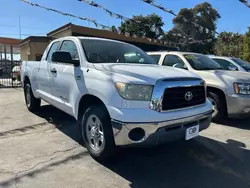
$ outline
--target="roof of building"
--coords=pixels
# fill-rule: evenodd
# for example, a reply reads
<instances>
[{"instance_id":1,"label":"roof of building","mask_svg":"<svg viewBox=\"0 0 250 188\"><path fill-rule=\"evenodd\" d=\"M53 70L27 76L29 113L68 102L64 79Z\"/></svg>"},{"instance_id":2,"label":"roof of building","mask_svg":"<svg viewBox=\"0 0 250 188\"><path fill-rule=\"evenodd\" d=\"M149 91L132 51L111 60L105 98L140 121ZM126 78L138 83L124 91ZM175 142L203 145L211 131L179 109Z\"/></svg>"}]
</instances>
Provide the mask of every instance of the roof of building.
<instances>
[{"instance_id":1,"label":"roof of building","mask_svg":"<svg viewBox=\"0 0 250 188\"><path fill-rule=\"evenodd\" d=\"M16 54L20 53L20 50L19 45L21 40L13 38L0 37L0 53L5 53L3 52L10 53L11 53L12 50L12 53ZM12 49L11 51L11 47L12 45Z\"/></svg>"},{"instance_id":2,"label":"roof of building","mask_svg":"<svg viewBox=\"0 0 250 188\"><path fill-rule=\"evenodd\" d=\"M29 41L40 42L48 42L53 39L51 38L53 37L43 36L30 36L24 39L25 40L20 41L20 46L24 45L25 43Z\"/></svg>"},{"instance_id":3,"label":"roof of building","mask_svg":"<svg viewBox=\"0 0 250 188\"><path fill-rule=\"evenodd\" d=\"M0 37L0 44L13 45L19 46L17 45L19 45L21 40L20 39L12 38Z\"/></svg>"},{"instance_id":4,"label":"roof of building","mask_svg":"<svg viewBox=\"0 0 250 188\"><path fill-rule=\"evenodd\" d=\"M75 36L82 36L97 37L110 39L123 41L125 42L140 43L154 45L166 47L170 47L165 44L162 43L158 40L151 40L142 37L128 36L110 31L97 29L86 27L81 26L72 24L73 23L69 23L52 31L47 34L47 36L53 37L53 35L64 31L68 29L71 29L72 35Z\"/></svg>"}]
</instances>

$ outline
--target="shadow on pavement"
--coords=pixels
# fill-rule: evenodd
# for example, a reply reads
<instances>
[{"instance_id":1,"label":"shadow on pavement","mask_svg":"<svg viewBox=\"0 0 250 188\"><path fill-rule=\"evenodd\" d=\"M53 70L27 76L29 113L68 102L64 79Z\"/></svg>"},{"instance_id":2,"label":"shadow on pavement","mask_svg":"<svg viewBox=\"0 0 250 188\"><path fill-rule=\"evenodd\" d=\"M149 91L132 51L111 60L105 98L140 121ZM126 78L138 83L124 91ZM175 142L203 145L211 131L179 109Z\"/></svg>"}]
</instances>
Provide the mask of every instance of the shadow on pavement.
<instances>
[{"instance_id":1,"label":"shadow on pavement","mask_svg":"<svg viewBox=\"0 0 250 188\"><path fill-rule=\"evenodd\" d=\"M250 151L241 149L242 144L232 140L227 143L227 144L203 137L200 137L196 139L186 142L176 142L154 148L127 148L116 160L104 165L105 166L130 182L131 182L131 187L141 187L145 188L150 187L163 187L186 188L203 187L201 188L222 187L250 187L250 162L249 164Z\"/></svg>"},{"instance_id":2,"label":"shadow on pavement","mask_svg":"<svg viewBox=\"0 0 250 188\"><path fill-rule=\"evenodd\" d=\"M239 128L242 129L250 130L250 118L246 119L228 119L223 122L222 125L233 127Z\"/></svg>"},{"instance_id":3,"label":"shadow on pavement","mask_svg":"<svg viewBox=\"0 0 250 188\"><path fill-rule=\"evenodd\" d=\"M130 187L140 187L145 188L152 187L157 188L162 187L185 188L201 188L221 187L242 188L250 186L250 151L245 148L245 144L229 138L226 143L220 142L202 136L187 142L183 141L171 143L153 148L124 148L115 159L109 162L103 163L104 166L125 179L130 182ZM72 139L79 141L80 136L75 119L51 106L47 105L42 107L41 110L37 115L47 120L55 125L59 130Z\"/></svg>"},{"instance_id":4,"label":"shadow on pavement","mask_svg":"<svg viewBox=\"0 0 250 188\"><path fill-rule=\"evenodd\" d=\"M50 105L44 105L40 108L39 112L36 113L36 115L40 116L40 117L45 119L50 123L56 126L56 128L74 140L78 142L80 141L81 136L78 130L77 122L76 122L75 118L54 107Z\"/></svg>"}]
</instances>

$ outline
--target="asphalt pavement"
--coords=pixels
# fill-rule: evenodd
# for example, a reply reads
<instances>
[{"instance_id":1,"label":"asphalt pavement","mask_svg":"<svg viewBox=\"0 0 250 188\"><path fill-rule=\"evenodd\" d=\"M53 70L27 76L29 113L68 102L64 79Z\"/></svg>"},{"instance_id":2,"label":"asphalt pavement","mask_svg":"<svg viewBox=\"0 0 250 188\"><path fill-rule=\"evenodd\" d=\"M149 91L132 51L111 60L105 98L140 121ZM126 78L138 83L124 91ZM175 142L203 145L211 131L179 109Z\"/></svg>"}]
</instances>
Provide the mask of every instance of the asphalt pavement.
<instances>
[{"instance_id":1,"label":"asphalt pavement","mask_svg":"<svg viewBox=\"0 0 250 188\"><path fill-rule=\"evenodd\" d=\"M39 113L33 114L26 110L22 89L0 89L0 187L21 188L48 188L52 187L69 188L90 188L94 187L101 188L112 187L117 188L121 187L146 188L152 187L157 188L163 187L176 188L219 188L223 187L232 188L239 188L250 187L250 120L228 120L223 124L213 124L206 130L202 132L198 138L188 141L179 141L152 148L125 148L120 150L115 159L105 163L99 163L92 159L85 148L79 144L80 138L76 122L72 117L51 106L44 103Z\"/></svg>"}]
</instances>

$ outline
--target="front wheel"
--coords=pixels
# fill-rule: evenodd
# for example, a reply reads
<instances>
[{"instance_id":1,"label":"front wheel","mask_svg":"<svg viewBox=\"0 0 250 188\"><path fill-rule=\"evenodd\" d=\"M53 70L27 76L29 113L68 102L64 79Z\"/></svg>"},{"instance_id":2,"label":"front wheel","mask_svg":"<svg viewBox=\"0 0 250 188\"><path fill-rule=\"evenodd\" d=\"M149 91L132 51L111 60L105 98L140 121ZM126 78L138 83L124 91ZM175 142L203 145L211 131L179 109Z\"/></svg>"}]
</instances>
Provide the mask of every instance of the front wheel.
<instances>
[{"instance_id":1,"label":"front wheel","mask_svg":"<svg viewBox=\"0 0 250 188\"><path fill-rule=\"evenodd\" d=\"M31 86L29 83L27 83L24 88L24 92L26 105L29 111L34 112L38 111L40 107L41 101L41 99L39 99L35 98L32 91Z\"/></svg>"},{"instance_id":2,"label":"front wheel","mask_svg":"<svg viewBox=\"0 0 250 188\"><path fill-rule=\"evenodd\" d=\"M226 106L223 100L218 94L213 92L209 92L208 94L208 98L211 102L213 106L213 111L214 111L212 115L212 121L217 122L222 122L226 117Z\"/></svg>"},{"instance_id":3,"label":"front wheel","mask_svg":"<svg viewBox=\"0 0 250 188\"><path fill-rule=\"evenodd\" d=\"M83 115L80 125L81 135L85 145L91 156L95 159L99 161L102 161L113 155L115 151L115 147L113 133L111 125L110 117L109 117L108 113L104 107L100 105L94 105L89 107Z\"/></svg>"}]
</instances>

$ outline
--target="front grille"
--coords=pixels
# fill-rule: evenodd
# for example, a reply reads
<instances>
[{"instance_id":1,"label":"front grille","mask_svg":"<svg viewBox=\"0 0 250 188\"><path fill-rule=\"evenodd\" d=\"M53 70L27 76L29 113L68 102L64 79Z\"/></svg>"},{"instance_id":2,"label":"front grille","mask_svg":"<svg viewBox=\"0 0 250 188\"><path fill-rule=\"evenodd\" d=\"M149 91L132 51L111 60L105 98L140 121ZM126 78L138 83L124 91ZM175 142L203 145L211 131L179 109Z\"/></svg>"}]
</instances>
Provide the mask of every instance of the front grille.
<instances>
[{"instance_id":1,"label":"front grille","mask_svg":"<svg viewBox=\"0 0 250 188\"><path fill-rule=\"evenodd\" d=\"M162 103L162 109L163 111L170 110L178 109L195 106L205 103L206 99L205 90L204 86L192 86L190 87L179 87L169 88L165 89L164 95ZM191 100L187 100L187 98L190 99L190 97L186 97L184 96L188 93L190 94L191 91L193 97L192 98Z\"/></svg>"}]
</instances>

